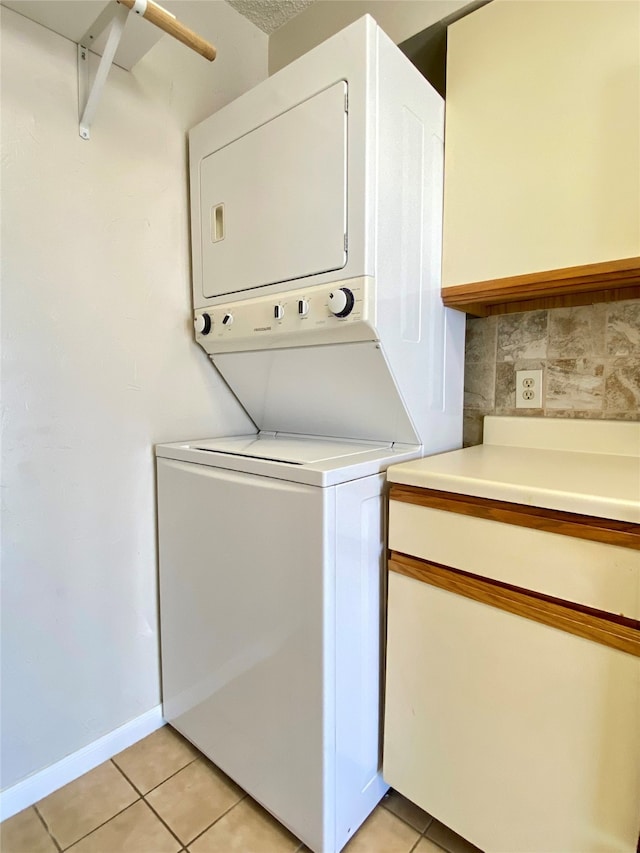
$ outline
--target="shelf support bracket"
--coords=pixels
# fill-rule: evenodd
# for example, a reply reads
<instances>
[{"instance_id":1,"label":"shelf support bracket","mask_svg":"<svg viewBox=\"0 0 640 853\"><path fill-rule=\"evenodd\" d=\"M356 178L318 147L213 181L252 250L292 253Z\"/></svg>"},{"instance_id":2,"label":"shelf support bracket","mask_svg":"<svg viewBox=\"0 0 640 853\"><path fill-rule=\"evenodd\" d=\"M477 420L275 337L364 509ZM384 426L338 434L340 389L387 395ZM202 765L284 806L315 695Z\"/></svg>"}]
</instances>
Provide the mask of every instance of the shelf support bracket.
<instances>
[{"instance_id":1,"label":"shelf support bracket","mask_svg":"<svg viewBox=\"0 0 640 853\"><path fill-rule=\"evenodd\" d=\"M82 139L89 140L90 130L105 83L119 45L130 10L121 4L109 4L84 35L78 44L78 88L80 120L79 125L79 133ZM106 44L92 85L89 80L89 64L90 46L107 26L109 29ZM134 6L133 11L137 11Z\"/></svg>"},{"instance_id":2,"label":"shelf support bracket","mask_svg":"<svg viewBox=\"0 0 640 853\"><path fill-rule=\"evenodd\" d=\"M90 137L90 130L107 77L123 34L128 15L132 13L144 18L208 60L213 61L216 56L216 48L200 36L176 20L175 15L164 9L152 0L117 0L117 2L109 3L87 31L78 44L77 57L78 73L79 135L87 141ZM105 47L93 83L89 81L89 66L91 46L108 26L109 27Z\"/></svg>"}]
</instances>

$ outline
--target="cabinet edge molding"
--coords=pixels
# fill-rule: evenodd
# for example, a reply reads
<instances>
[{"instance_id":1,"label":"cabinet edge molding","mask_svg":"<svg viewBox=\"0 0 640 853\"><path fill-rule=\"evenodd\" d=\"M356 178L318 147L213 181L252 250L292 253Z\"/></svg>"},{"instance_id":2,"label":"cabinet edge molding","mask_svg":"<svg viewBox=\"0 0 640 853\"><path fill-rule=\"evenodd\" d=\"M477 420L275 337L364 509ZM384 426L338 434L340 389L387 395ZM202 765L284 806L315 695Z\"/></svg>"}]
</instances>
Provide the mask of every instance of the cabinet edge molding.
<instances>
[{"instance_id":1,"label":"cabinet edge molding","mask_svg":"<svg viewBox=\"0 0 640 853\"><path fill-rule=\"evenodd\" d=\"M547 308L580 306L596 302L615 301L640 297L640 257L622 259L564 268L496 279L444 287L441 292L444 305L477 316L486 316Z\"/></svg>"},{"instance_id":2,"label":"cabinet edge molding","mask_svg":"<svg viewBox=\"0 0 640 853\"><path fill-rule=\"evenodd\" d=\"M388 499L431 508L544 531L632 549L640 551L640 525L629 521L620 521L537 507L401 484L391 483Z\"/></svg>"}]
</instances>

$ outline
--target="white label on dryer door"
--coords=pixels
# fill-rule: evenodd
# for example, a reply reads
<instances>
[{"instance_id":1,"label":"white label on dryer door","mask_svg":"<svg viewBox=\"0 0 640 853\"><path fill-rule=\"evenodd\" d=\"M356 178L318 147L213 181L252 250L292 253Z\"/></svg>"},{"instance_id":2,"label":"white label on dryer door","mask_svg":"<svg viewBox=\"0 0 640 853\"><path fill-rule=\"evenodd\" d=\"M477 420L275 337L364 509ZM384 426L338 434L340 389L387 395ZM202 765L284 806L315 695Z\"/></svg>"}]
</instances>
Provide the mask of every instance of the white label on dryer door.
<instances>
[{"instance_id":1,"label":"white label on dryer door","mask_svg":"<svg viewBox=\"0 0 640 853\"><path fill-rule=\"evenodd\" d=\"M201 197L203 292L206 297L220 296L279 282L297 279L342 268L346 263L347 136L346 81L340 81L203 159L200 169Z\"/></svg>"}]
</instances>

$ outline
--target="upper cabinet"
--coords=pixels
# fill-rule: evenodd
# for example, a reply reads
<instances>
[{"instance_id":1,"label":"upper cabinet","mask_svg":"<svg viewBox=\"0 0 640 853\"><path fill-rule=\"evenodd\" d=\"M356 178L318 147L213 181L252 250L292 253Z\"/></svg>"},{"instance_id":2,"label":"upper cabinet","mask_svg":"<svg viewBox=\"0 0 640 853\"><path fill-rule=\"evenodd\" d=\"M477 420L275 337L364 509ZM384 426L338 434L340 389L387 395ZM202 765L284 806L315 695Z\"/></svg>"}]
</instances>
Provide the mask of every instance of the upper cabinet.
<instances>
[{"instance_id":1,"label":"upper cabinet","mask_svg":"<svg viewBox=\"0 0 640 853\"><path fill-rule=\"evenodd\" d=\"M629 298L640 293L640 22L640 0L496 0L451 25L448 31L443 271L444 303L480 314L557 304L572 304L606 298Z\"/></svg>"}]
</instances>

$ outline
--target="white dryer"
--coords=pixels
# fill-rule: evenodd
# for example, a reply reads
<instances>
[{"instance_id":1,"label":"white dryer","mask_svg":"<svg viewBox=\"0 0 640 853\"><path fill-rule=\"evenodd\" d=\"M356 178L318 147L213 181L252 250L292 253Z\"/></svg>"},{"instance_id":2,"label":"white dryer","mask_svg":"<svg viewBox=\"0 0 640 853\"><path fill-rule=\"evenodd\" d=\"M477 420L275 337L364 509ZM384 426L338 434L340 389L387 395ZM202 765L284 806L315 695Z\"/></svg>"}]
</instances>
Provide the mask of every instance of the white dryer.
<instances>
[{"instance_id":1,"label":"white dryer","mask_svg":"<svg viewBox=\"0 0 640 853\"><path fill-rule=\"evenodd\" d=\"M461 446L465 314L443 308L441 296L444 100L369 16L365 16L192 129L189 135L191 217L196 341L203 347L260 429L421 444L429 454Z\"/></svg>"},{"instance_id":2,"label":"white dryer","mask_svg":"<svg viewBox=\"0 0 640 853\"><path fill-rule=\"evenodd\" d=\"M257 435L166 445L157 447L163 707L167 719L316 853L339 852L387 789L381 775L380 726L384 628L384 470L392 463L461 446L464 315L444 309L440 297L443 101L370 17L364 17L195 127L189 135L195 336L256 424Z\"/></svg>"}]
</instances>

